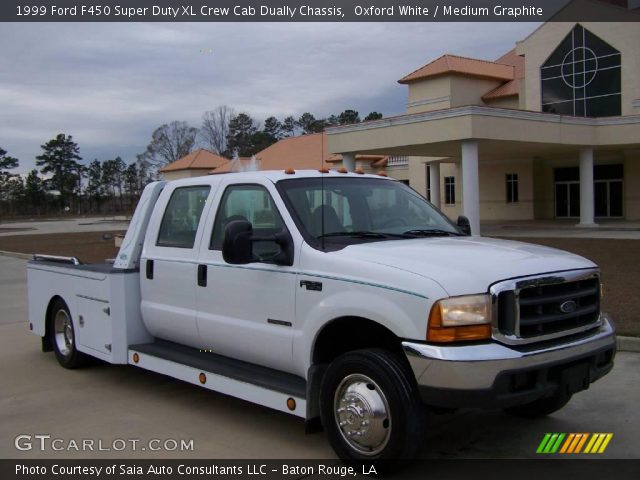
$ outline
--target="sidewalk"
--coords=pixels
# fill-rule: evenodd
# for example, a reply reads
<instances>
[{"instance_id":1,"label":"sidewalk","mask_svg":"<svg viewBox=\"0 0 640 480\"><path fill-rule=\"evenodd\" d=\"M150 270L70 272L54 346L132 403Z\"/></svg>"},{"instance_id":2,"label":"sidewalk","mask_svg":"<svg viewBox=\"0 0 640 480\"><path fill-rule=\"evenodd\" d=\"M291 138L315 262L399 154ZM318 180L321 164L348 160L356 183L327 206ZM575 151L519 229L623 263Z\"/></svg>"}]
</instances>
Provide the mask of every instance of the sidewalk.
<instances>
[{"instance_id":1,"label":"sidewalk","mask_svg":"<svg viewBox=\"0 0 640 480\"><path fill-rule=\"evenodd\" d=\"M549 238L589 238L608 239L640 239L640 221L612 220L600 221L594 228L586 228L577 226L578 220L527 220L523 221L486 221L481 223L481 232L483 236L502 237L526 237Z\"/></svg>"}]
</instances>

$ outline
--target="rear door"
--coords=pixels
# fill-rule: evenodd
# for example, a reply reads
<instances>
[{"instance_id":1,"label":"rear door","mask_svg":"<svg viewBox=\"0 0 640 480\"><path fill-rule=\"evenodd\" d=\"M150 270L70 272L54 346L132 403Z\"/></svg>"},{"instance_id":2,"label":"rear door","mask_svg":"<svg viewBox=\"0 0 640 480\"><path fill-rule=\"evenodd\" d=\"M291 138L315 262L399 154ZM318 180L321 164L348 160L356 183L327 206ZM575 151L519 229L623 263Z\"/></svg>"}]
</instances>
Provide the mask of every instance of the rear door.
<instances>
[{"instance_id":1,"label":"rear door","mask_svg":"<svg viewBox=\"0 0 640 480\"><path fill-rule=\"evenodd\" d=\"M199 257L199 270L206 269L206 280L202 276L197 293L198 315L198 328L206 349L212 349L215 353L292 373L295 369L291 366L295 308L296 258L293 266L275 265L266 259L280 248L273 242L261 242L254 245L254 252L266 260L246 265L232 265L225 262L222 256L221 248L225 225L232 221L244 219L252 223L254 235L270 235L286 227L283 217L287 212L272 184L259 183L232 184L228 181L221 186L208 220Z\"/></svg>"},{"instance_id":2,"label":"rear door","mask_svg":"<svg viewBox=\"0 0 640 480\"><path fill-rule=\"evenodd\" d=\"M167 186L158 201L157 208L162 209L162 214L154 216L149 224L140 269L142 301L141 306L143 318L150 333L156 337L195 347L201 345L196 322L197 247L203 232L202 219L206 213L211 193L211 185Z\"/></svg>"}]
</instances>

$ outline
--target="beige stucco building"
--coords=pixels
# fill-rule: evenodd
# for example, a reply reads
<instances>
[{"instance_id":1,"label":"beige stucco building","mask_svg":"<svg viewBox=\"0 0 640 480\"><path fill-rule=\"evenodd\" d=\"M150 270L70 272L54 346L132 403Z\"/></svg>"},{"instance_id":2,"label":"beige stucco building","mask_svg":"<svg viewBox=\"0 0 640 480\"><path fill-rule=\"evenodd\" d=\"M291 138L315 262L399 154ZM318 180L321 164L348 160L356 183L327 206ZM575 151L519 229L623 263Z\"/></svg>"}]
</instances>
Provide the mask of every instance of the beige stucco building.
<instances>
[{"instance_id":1,"label":"beige stucco building","mask_svg":"<svg viewBox=\"0 0 640 480\"><path fill-rule=\"evenodd\" d=\"M640 220L640 46L640 23L627 21L635 12L603 4L598 8L609 9L608 15L619 15L620 22L584 23L546 22L497 60L491 61L444 55L400 79L409 88L405 115L359 124L335 127L328 130L328 149L341 155L347 168L356 168L355 154L390 155L386 173L407 182L453 218L463 214L470 218L473 232L479 232L479 220L574 219L578 225L592 226L605 217ZM574 0L566 9L580 9L583 0Z\"/></svg>"}]
</instances>

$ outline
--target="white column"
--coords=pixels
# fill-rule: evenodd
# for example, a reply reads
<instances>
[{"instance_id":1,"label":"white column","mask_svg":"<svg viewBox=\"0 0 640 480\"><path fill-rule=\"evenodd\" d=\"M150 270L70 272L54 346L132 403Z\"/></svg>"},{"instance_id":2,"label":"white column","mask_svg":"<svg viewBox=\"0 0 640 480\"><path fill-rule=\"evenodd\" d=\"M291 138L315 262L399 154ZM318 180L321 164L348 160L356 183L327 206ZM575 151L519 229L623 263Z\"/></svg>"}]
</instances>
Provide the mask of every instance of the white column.
<instances>
[{"instance_id":1,"label":"white column","mask_svg":"<svg viewBox=\"0 0 640 480\"><path fill-rule=\"evenodd\" d=\"M342 163L345 168L349 171L354 171L355 169L355 154L353 153L342 153Z\"/></svg>"},{"instance_id":2,"label":"white column","mask_svg":"<svg viewBox=\"0 0 640 480\"><path fill-rule=\"evenodd\" d=\"M472 235L480 235L479 186L478 147L477 142L472 140L465 140L462 144L462 171L463 193L463 214L469 219Z\"/></svg>"},{"instance_id":3,"label":"white column","mask_svg":"<svg viewBox=\"0 0 640 480\"><path fill-rule=\"evenodd\" d=\"M440 177L440 164L433 162L427 164L429 167L429 178L430 200L432 204L438 208L441 206L440 187L441 182Z\"/></svg>"},{"instance_id":4,"label":"white column","mask_svg":"<svg viewBox=\"0 0 640 480\"><path fill-rule=\"evenodd\" d=\"M594 180L593 173L594 169L593 148L585 148L580 150L580 168L579 172L580 184L580 227L591 227L596 226L594 219Z\"/></svg>"}]
</instances>

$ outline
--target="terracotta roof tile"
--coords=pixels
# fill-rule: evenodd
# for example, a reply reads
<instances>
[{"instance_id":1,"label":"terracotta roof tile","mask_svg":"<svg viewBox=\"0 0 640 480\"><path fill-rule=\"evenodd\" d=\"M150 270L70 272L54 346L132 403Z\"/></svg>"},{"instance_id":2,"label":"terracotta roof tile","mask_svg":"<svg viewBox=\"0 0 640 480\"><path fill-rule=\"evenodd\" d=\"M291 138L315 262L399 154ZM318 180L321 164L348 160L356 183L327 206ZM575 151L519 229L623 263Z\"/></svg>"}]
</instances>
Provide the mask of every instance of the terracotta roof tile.
<instances>
[{"instance_id":1,"label":"terracotta roof tile","mask_svg":"<svg viewBox=\"0 0 640 480\"><path fill-rule=\"evenodd\" d=\"M496 79L503 80L510 80L514 79L514 66L506 64L446 54L442 56L402 78L398 82L402 84L409 84L421 79L446 74L457 74Z\"/></svg>"},{"instance_id":2,"label":"terracotta roof tile","mask_svg":"<svg viewBox=\"0 0 640 480\"><path fill-rule=\"evenodd\" d=\"M523 79L525 75L524 57L517 54L515 48L514 48L496 60L497 63L512 65L514 68L514 79L507 82L497 87L483 95L482 100L489 101L495 99L519 95L519 80Z\"/></svg>"},{"instance_id":3,"label":"terracotta roof tile","mask_svg":"<svg viewBox=\"0 0 640 480\"><path fill-rule=\"evenodd\" d=\"M161 168L159 172L166 172L183 170L204 169L215 169L230 161L205 149L198 149L183 157Z\"/></svg>"}]
</instances>

